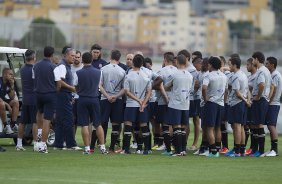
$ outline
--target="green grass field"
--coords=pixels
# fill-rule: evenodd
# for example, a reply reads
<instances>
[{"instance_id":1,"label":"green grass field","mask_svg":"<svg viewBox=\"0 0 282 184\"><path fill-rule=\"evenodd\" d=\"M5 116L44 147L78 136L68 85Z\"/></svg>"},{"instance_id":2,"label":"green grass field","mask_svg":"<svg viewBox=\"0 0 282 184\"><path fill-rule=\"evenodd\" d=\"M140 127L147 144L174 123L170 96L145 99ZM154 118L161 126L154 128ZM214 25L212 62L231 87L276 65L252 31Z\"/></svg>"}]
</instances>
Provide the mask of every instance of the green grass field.
<instances>
[{"instance_id":1,"label":"green grass field","mask_svg":"<svg viewBox=\"0 0 282 184\"><path fill-rule=\"evenodd\" d=\"M246 183L262 184L266 183L273 184L277 184L282 182L282 175L280 174L282 169L282 160L281 156L273 158L227 158L223 156L219 158L210 158L195 156L191 152L185 157L170 157L161 155L157 150L151 155L122 155L118 154L110 155L102 155L98 152L91 155L82 155L82 153L77 151L56 151L49 148L50 154L41 154L33 152L30 146L24 147L28 150L24 152L16 152L12 139L0 139L0 144L6 148L8 152L0 153L0 184L46 184L76 183L111 184L123 184L132 183L136 184L153 183L157 184L176 183L191 183L204 184L208 183L227 184L232 183L236 184L241 183L248 184ZM266 145L266 149L269 149L269 135L267 135ZM83 145L82 144L79 132L77 138L79 145ZM229 145L232 141L232 134L229 134ZM191 140L192 134L188 144L191 145ZM281 149L281 142L279 146Z\"/></svg>"}]
</instances>

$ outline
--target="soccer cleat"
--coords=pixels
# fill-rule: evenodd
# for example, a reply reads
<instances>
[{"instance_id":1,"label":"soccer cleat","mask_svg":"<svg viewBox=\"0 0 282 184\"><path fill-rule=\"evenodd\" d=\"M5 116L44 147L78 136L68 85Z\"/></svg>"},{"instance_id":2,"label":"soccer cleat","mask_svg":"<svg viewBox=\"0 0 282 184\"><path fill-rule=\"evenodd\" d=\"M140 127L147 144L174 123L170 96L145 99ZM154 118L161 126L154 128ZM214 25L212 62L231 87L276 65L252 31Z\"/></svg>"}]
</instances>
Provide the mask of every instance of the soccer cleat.
<instances>
[{"instance_id":1,"label":"soccer cleat","mask_svg":"<svg viewBox=\"0 0 282 184\"><path fill-rule=\"evenodd\" d=\"M16 123L12 129L14 133L18 132L18 125Z\"/></svg>"},{"instance_id":2,"label":"soccer cleat","mask_svg":"<svg viewBox=\"0 0 282 184\"><path fill-rule=\"evenodd\" d=\"M83 149L81 147L75 146L74 147L68 148L66 149L68 150L81 151Z\"/></svg>"},{"instance_id":3,"label":"soccer cleat","mask_svg":"<svg viewBox=\"0 0 282 184\"><path fill-rule=\"evenodd\" d=\"M4 132L7 134L13 134L14 132L11 128L11 126L10 125L6 125L5 129L4 127Z\"/></svg>"},{"instance_id":4,"label":"soccer cleat","mask_svg":"<svg viewBox=\"0 0 282 184\"><path fill-rule=\"evenodd\" d=\"M62 147L53 147L53 150L68 150L66 148Z\"/></svg>"},{"instance_id":5,"label":"soccer cleat","mask_svg":"<svg viewBox=\"0 0 282 184\"><path fill-rule=\"evenodd\" d=\"M218 158L219 156L219 152L215 153L217 154L209 153L210 154L206 157L214 158Z\"/></svg>"},{"instance_id":6,"label":"soccer cleat","mask_svg":"<svg viewBox=\"0 0 282 184\"><path fill-rule=\"evenodd\" d=\"M142 150L138 150L134 153L137 154L143 154L143 151Z\"/></svg>"},{"instance_id":7,"label":"soccer cleat","mask_svg":"<svg viewBox=\"0 0 282 184\"><path fill-rule=\"evenodd\" d=\"M169 156L173 155L172 151L168 152L169 151L166 151L160 154Z\"/></svg>"},{"instance_id":8,"label":"soccer cleat","mask_svg":"<svg viewBox=\"0 0 282 184\"><path fill-rule=\"evenodd\" d=\"M183 151L181 152L182 156L186 156L187 154L187 152L185 151Z\"/></svg>"},{"instance_id":9,"label":"soccer cleat","mask_svg":"<svg viewBox=\"0 0 282 184\"><path fill-rule=\"evenodd\" d=\"M252 153L252 148L251 150L250 148L246 150L245 153L247 155L253 154Z\"/></svg>"},{"instance_id":10,"label":"soccer cleat","mask_svg":"<svg viewBox=\"0 0 282 184\"><path fill-rule=\"evenodd\" d=\"M17 146L15 147L16 151L26 151L25 147L24 149L23 146Z\"/></svg>"},{"instance_id":11,"label":"soccer cleat","mask_svg":"<svg viewBox=\"0 0 282 184\"><path fill-rule=\"evenodd\" d=\"M256 151L256 152L250 155L250 157L259 157L263 154L258 151Z\"/></svg>"},{"instance_id":12,"label":"soccer cleat","mask_svg":"<svg viewBox=\"0 0 282 184\"><path fill-rule=\"evenodd\" d=\"M241 154L239 152L238 154L234 152L230 154L226 157L241 157Z\"/></svg>"},{"instance_id":13,"label":"soccer cleat","mask_svg":"<svg viewBox=\"0 0 282 184\"><path fill-rule=\"evenodd\" d=\"M165 145L164 144L162 145L155 149L158 151L162 151L166 149Z\"/></svg>"},{"instance_id":14,"label":"soccer cleat","mask_svg":"<svg viewBox=\"0 0 282 184\"><path fill-rule=\"evenodd\" d=\"M90 150L84 150L82 153L82 154L87 155L91 154Z\"/></svg>"},{"instance_id":15,"label":"soccer cleat","mask_svg":"<svg viewBox=\"0 0 282 184\"><path fill-rule=\"evenodd\" d=\"M195 155L199 155L199 151L200 152L198 149L197 151L192 154Z\"/></svg>"},{"instance_id":16,"label":"soccer cleat","mask_svg":"<svg viewBox=\"0 0 282 184\"><path fill-rule=\"evenodd\" d=\"M37 142L33 142L34 146L33 144L33 151L38 152L39 147L39 143Z\"/></svg>"},{"instance_id":17,"label":"soccer cleat","mask_svg":"<svg viewBox=\"0 0 282 184\"><path fill-rule=\"evenodd\" d=\"M160 146L156 145L154 146L150 149L155 150Z\"/></svg>"},{"instance_id":18,"label":"soccer cleat","mask_svg":"<svg viewBox=\"0 0 282 184\"><path fill-rule=\"evenodd\" d=\"M209 155L209 151L207 150L206 149L203 153L199 153L199 156L208 156Z\"/></svg>"},{"instance_id":19,"label":"soccer cleat","mask_svg":"<svg viewBox=\"0 0 282 184\"><path fill-rule=\"evenodd\" d=\"M225 154L230 151L229 150L229 149L225 147L223 147L220 151L219 150L220 154Z\"/></svg>"},{"instance_id":20,"label":"soccer cleat","mask_svg":"<svg viewBox=\"0 0 282 184\"><path fill-rule=\"evenodd\" d=\"M132 143L130 146L130 148L137 149L138 146L137 143Z\"/></svg>"},{"instance_id":21,"label":"soccer cleat","mask_svg":"<svg viewBox=\"0 0 282 184\"><path fill-rule=\"evenodd\" d=\"M267 155L266 153L266 157L273 157L278 156L278 152L277 154L276 151L272 150L270 152L269 151Z\"/></svg>"},{"instance_id":22,"label":"soccer cleat","mask_svg":"<svg viewBox=\"0 0 282 184\"><path fill-rule=\"evenodd\" d=\"M38 152L41 153L48 153L47 146L46 144L41 144L43 143L40 144L39 142L39 147Z\"/></svg>"},{"instance_id":23,"label":"soccer cleat","mask_svg":"<svg viewBox=\"0 0 282 184\"><path fill-rule=\"evenodd\" d=\"M231 155L235 153L234 150L230 150L230 151L224 154L224 156L225 156L229 157L227 156Z\"/></svg>"},{"instance_id":24,"label":"soccer cleat","mask_svg":"<svg viewBox=\"0 0 282 184\"><path fill-rule=\"evenodd\" d=\"M183 156L183 154L181 153L175 153L170 156L176 157L179 156Z\"/></svg>"}]
</instances>

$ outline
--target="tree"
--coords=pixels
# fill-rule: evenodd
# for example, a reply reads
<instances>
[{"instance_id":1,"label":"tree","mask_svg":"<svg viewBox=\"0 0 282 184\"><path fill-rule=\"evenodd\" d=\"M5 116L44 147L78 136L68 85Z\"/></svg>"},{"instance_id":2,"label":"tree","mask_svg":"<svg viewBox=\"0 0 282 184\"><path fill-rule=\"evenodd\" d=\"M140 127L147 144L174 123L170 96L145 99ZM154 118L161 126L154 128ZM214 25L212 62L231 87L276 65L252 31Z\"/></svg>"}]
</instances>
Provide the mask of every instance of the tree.
<instances>
[{"instance_id":1,"label":"tree","mask_svg":"<svg viewBox=\"0 0 282 184\"><path fill-rule=\"evenodd\" d=\"M52 20L43 18L35 18L31 23L29 27L29 31L24 35L20 41L20 46L24 48L29 48L33 49L37 51L42 51L44 47L48 45L52 46L56 48L61 48L65 46L66 44L66 39L64 35L61 31L61 30L57 28L55 24Z\"/></svg>"},{"instance_id":2,"label":"tree","mask_svg":"<svg viewBox=\"0 0 282 184\"><path fill-rule=\"evenodd\" d=\"M239 21L235 22L231 21L228 21L228 23L229 29L231 34L230 35L231 39L235 34L239 39L247 39L252 37L252 34L256 34L261 32L260 31L259 29L254 27L252 22L250 21Z\"/></svg>"}]
</instances>

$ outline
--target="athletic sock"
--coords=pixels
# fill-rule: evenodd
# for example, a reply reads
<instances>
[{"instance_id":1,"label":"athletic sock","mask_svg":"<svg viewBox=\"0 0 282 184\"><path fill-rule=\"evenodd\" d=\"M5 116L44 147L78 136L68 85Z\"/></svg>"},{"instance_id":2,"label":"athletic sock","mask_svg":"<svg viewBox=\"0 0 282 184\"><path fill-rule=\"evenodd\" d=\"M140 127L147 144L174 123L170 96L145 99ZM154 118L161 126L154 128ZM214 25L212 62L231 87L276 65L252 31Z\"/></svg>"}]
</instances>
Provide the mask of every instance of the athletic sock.
<instances>
[{"instance_id":1,"label":"athletic sock","mask_svg":"<svg viewBox=\"0 0 282 184\"><path fill-rule=\"evenodd\" d=\"M250 129L249 128L245 128L245 145L247 145L249 136L250 136Z\"/></svg>"},{"instance_id":2,"label":"athletic sock","mask_svg":"<svg viewBox=\"0 0 282 184\"><path fill-rule=\"evenodd\" d=\"M124 138L123 136L124 142L123 140L124 145L123 145L125 152L129 152L130 148L130 141L132 133L132 126L126 125L124 127Z\"/></svg>"},{"instance_id":3,"label":"athletic sock","mask_svg":"<svg viewBox=\"0 0 282 184\"><path fill-rule=\"evenodd\" d=\"M92 133L90 147L90 149L94 150L97 140L97 137L96 130L93 130Z\"/></svg>"},{"instance_id":4,"label":"athletic sock","mask_svg":"<svg viewBox=\"0 0 282 184\"><path fill-rule=\"evenodd\" d=\"M253 144L252 151L254 154L257 150L258 152L258 129L254 129L253 132Z\"/></svg>"},{"instance_id":5,"label":"athletic sock","mask_svg":"<svg viewBox=\"0 0 282 184\"><path fill-rule=\"evenodd\" d=\"M240 154L240 144L234 144L234 151L236 154Z\"/></svg>"},{"instance_id":6,"label":"athletic sock","mask_svg":"<svg viewBox=\"0 0 282 184\"><path fill-rule=\"evenodd\" d=\"M173 128L173 133L175 140L174 139L175 145L175 150L177 154L180 154L182 150L182 144L181 129L179 128Z\"/></svg>"},{"instance_id":7,"label":"athletic sock","mask_svg":"<svg viewBox=\"0 0 282 184\"><path fill-rule=\"evenodd\" d=\"M250 129L250 141L251 141L250 145L250 149L253 149L254 145L254 129Z\"/></svg>"},{"instance_id":8,"label":"athletic sock","mask_svg":"<svg viewBox=\"0 0 282 184\"><path fill-rule=\"evenodd\" d=\"M167 126L163 126L163 131L164 141L166 148L167 152L170 152L171 150L171 138L169 130L169 126L165 125Z\"/></svg>"},{"instance_id":9,"label":"athletic sock","mask_svg":"<svg viewBox=\"0 0 282 184\"><path fill-rule=\"evenodd\" d=\"M17 138L17 147L22 147L22 138Z\"/></svg>"},{"instance_id":10,"label":"athletic sock","mask_svg":"<svg viewBox=\"0 0 282 184\"><path fill-rule=\"evenodd\" d=\"M182 146L182 151L186 151L187 143L187 134L185 130L185 128L181 128L181 132Z\"/></svg>"},{"instance_id":11,"label":"athletic sock","mask_svg":"<svg viewBox=\"0 0 282 184\"><path fill-rule=\"evenodd\" d=\"M221 142L217 142L215 143L217 152L219 152L219 151L221 148Z\"/></svg>"},{"instance_id":12,"label":"athletic sock","mask_svg":"<svg viewBox=\"0 0 282 184\"><path fill-rule=\"evenodd\" d=\"M228 134L225 124L221 124L221 128L222 142L222 148L228 148Z\"/></svg>"},{"instance_id":13,"label":"athletic sock","mask_svg":"<svg viewBox=\"0 0 282 184\"><path fill-rule=\"evenodd\" d=\"M245 144L241 144L240 147L240 154L243 154L241 155L245 154L246 147Z\"/></svg>"},{"instance_id":14,"label":"athletic sock","mask_svg":"<svg viewBox=\"0 0 282 184\"><path fill-rule=\"evenodd\" d=\"M210 144L209 147L209 152L215 155L217 152L216 145L214 144Z\"/></svg>"},{"instance_id":15,"label":"athletic sock","mask_svg":"<svg viewBox=\"0 0 282 184\"><path fill-rule=\"evenodd\" d=\"M276 139L274 140L272 140L271 143L271 150L274 150L277 154L278 152L278 140Z\"/></svg>"},{"instance_id":16,"label":"athletic sock","mask_svg":"<svg viewBox=\"0 0 282 184\"><path fill-rule=\"evenodd\" d=\"M110 148L111 151L114 151L115 146L118 138L119 136L119 125L112 125L111 139Z\"/></svg>"},{"instance_id":17,"label":"athletic sock","mask_svg":"<svg viewBox=\"0 0 282 184\"><path fill-rule=\"evenodd\" d=\"M258 135L259 149L260 153L264 153L265 147L265 133L264 128L260 128L259 127L258 132L259 130Z\"/></svg>"},{"instance_id":18,"label":"athletic sock","mask_svg":"<svg viewBox=\"0 0 282 184\"><path fill-rule=\"evenodd\" d=\"M144 151L148 151L149 150L149 146L150 136L149 136L150 134L148 126L143 126L145 127L141 127L142 137L143 143L144 141Z\"/></svg>"}]
</instances>

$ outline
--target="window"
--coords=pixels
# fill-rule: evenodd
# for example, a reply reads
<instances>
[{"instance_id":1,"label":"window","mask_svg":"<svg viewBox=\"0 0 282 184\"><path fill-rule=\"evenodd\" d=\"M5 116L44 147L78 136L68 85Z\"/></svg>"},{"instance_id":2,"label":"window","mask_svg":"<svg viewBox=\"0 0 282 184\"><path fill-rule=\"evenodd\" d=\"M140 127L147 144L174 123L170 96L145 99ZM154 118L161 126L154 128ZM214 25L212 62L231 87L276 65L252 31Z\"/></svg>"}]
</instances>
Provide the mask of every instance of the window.
<instances>
[{"instance_id":1,"label":"window","mask_svg":"<svg viewBox=\"0 0 282 184\"><path fill-rule=\"evenodd\" d=\"M170 44L171 46L175 46L177 44L173 41L171 41Z\"/></svg>"},{"instance_id":2,"label":"window","mask_svg":"<svg viewBox=\"0 0 282 184\"><path fill-rule=\"evenodd\" d=\"M166 31L162 31L161 34L162 35L166 35Z\"/></svg>"},{"instance_id":3,"label":"window","mask_svg":"<svg viewBox=\"0 0 282 184\"><path fill-rule=\"evenodd\" d=\"M147 25L148 24L148 20L146 19L143 20L144 25Z\"/></svg>"}]
</instances>

